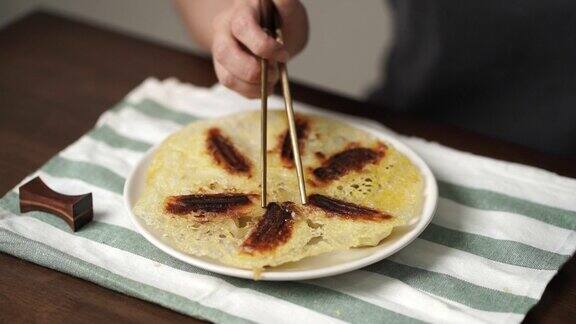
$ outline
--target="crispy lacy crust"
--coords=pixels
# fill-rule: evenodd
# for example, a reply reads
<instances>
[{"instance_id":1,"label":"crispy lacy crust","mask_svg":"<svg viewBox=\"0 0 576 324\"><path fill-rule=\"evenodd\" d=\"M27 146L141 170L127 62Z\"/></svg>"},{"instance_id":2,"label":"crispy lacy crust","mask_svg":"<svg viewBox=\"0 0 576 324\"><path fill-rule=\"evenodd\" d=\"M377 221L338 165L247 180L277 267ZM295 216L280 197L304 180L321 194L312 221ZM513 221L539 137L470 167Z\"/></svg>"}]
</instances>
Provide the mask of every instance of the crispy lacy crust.
<instances>
[{"instance_id":1,"label":"crispy lacy crust","mask_svg":"<svg viewBox=\"0 0 576 324\"><path fill-rule=\"evenodd\" d=\"M288 203L299 199L297 181L292 166L292 149L285 113L273 111L268 114L269 130L269 143L274 143L268 152L268 199L277 203L270 204L265 212L259 205L260 178L250 176L258 173L260 148L254 130L260 119L258 111L215 120L199 121L170 136L159 148L148 171L146 189L134 208L135 213L180 251L194 255L208 257L227 265L254 270L281 265L315 255L357 247L377 245L392 232L393 228L405 224L409 218L417 215L422 201L422 178L416 167L404 156L393 147L387 147L376 138L362 131L325 118L310 116L297 116L299 145L309 187L309 204L303 205Z\"/></svg>"}]
</instances>

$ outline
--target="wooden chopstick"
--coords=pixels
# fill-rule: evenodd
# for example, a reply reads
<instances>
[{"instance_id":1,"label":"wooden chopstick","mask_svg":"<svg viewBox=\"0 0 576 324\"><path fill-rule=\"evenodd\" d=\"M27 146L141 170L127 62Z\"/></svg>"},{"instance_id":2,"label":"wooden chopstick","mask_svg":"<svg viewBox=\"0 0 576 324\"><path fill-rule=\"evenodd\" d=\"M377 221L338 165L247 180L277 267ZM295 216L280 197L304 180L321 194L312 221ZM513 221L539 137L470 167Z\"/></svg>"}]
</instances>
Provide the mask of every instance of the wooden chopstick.
<instances>
[{"instance_id":1,"label":"wooden chopstick","mask_svg":"<svg viewBox=\"0 0 576 324\"><path fill-rule=\"evenodd\" d=\"M305 185L304 174L298 142L297 131L294 114L294 111L292 103L292 98L289 84L288 71L285 63L278 63L279 67L283 94L288 122L292 148L293 150L293 155L297 173L301 203L305 205L307 202L307 198ZM277 40L283 44L283 36L281 30L278 28L276 32L277 36Z\"/></svg>"},{"instance_id":2,"label":"wooden chopstick","mask_svg":"<svg viewBox=\"0 0 576 324\"><path fill-rule=\"evenodd\" d=\"M268 80L268 67L267 60L263 59L260 60L261 66L261 169L261 207L266 209L267 203L267 105L268 91L267 86Z\"/></svg>"},{"instance_id":3,"label":"wooden chopstick","mask_svg":"<svg viewBox=\"0 0 576 324\"><path fill-rule=\"evenodd\" d=\"M261 142L261 208L267 208L267 119L268 81L268 63L266 59L262 58L260 59L261 67ZM273 17L272 5L270 1L260 0L260 17L261 25L266 32L271 35L275 31L275 27Z\"/></svg>"},{"instance_id":4,"label":"wooden chopstick","mask_svg":"<svg viewBox=\"0 0 576 324\"><path fill-rule=\"evenodd\" d=\"M296 166L301 203L306 205L307 199L305 184L304 175L298 141L297 132L288 75L287 67L285 63L278 63L281 79L282 89L287 117L295 166ZM266 207L267 201L267 188L266 184L267 176L267 163L266 159L267 149L266 145L267 129L267 99L268 95L267 86L267 81L268 63L265 59L261 59L261 106L262 110L261 125L261 138L262 184L262 196L261 201L262 207ZM264 29L275 37L280 43L284 43L282 32L279 25L278 25L273 5L270 0L260 0L261 23Z\"/></svg>"}]
</instances>

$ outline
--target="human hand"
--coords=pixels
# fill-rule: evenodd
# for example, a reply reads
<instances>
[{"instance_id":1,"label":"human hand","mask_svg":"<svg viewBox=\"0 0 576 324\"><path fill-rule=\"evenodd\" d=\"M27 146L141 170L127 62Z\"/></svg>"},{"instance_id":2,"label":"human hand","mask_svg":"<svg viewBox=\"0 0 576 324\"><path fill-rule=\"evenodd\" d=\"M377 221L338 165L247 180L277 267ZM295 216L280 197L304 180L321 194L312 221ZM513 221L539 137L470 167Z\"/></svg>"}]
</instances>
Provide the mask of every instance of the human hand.
<instances>
[{"instance_id":1,"label":"human hand","mask_svg":"<svg viewBox=\"0 0 576 324\"><path fill-rule=\"evenodd\" d=\"M268 85L270 92L280 77L276 62L286 62L304 49L308 39L308 20L305 8L299 0L271 0L275 5L280 17L284 43L280 43L266 33L260 26L259 0L235 0L232 6L215 17L213 24L213 40L211 48L215 70L218 78L222 84L248 98L256 98L260 96L260 77L261 69L259 57L269 60L268 79Z\"/></svg>"}]
</instances>

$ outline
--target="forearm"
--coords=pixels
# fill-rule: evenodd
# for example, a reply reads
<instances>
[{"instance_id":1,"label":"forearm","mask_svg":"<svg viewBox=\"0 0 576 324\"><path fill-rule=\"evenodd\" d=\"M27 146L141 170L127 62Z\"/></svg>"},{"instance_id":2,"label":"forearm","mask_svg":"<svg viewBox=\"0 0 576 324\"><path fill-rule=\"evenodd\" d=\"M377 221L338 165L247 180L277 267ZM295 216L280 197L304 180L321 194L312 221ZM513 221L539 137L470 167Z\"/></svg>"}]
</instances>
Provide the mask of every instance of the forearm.
<instances>
[{"instance_id":1,"label":"forearm","mask_svg":"<svg viewBox=\"0 0 576 324\"><path fill-rule=\"evenodd\" d=\"M188 32L196 44L200 46L203 50L209 51L212 46L214 33L213 28L213 21L216 16L228 8L233 4L233 0L174 0L175 3L184 21Z\"/></svg>"}]
</instances>

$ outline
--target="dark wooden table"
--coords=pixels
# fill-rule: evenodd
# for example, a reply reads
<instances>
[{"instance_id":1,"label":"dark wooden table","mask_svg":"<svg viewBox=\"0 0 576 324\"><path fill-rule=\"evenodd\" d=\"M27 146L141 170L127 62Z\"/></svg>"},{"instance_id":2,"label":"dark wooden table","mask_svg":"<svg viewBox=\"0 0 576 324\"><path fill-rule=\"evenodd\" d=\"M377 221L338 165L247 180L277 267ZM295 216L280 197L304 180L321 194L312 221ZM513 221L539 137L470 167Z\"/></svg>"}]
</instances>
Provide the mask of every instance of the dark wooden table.
<instances>
[{"instance_id":1,"label":"dark wooden table","mask_svg":"<svg viewBox=\"0 0 576 324\"><path fill-rule=\"evenodd\" d=\"M149 76L161 78L172 77L201 86L208 86L216 82L210 60L42 12L28 16L0 30L0 193L4 193L14 186L24 177L91 128L100 114ZM123 295L79 279L0 253L0 322L65 322L110 321L156 322L161 321L180 322L196 320L147 302ZM294 84L293 92L297 100L333 109L376 119L402 133L416 135L463 150L497 158L541 167L565 175L576 177L576 160L541 154L519 146L488 138L452 127L387 113L383 109L300 84ZM576 317L576 262L574 256L550 283L541 301L528 314L526 321L532 323L568 322Z\"/></svg>"}]
</instances>

